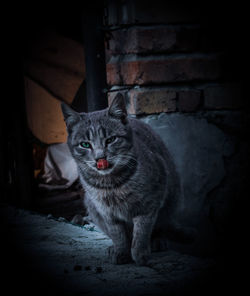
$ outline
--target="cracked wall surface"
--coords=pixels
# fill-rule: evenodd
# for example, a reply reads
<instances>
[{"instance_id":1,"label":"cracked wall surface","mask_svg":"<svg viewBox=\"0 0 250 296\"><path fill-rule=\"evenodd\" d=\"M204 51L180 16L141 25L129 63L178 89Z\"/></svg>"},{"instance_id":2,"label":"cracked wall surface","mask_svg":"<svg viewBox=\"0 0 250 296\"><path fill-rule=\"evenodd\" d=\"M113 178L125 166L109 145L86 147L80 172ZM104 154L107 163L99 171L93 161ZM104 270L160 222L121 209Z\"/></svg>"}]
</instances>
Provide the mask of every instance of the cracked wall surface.
<instances>
[{"instance_id":1,"label":"cracked wall surface","mask_svg":"<svg viewBox=\"0 0 250 296\"><path fill-rule=\"evenodd\" d=\"M238 163L236 149L237 142L234 136L225 132L215 124L208 120L205 115L200 113L194 114L172 113L169 114L161 113L162 114L145 116L141 120L148 124L160 135L172 156L174 160L181 181L182 193L180 198L179 213L177 217L182 224L192 226L196 228L198 232L196 243L191 247L186 247L190 251L209 252L215 247L213 243L216 235L216 228L223 227L223 218L229 210L229 206L227 193L235 190L240 183L240 178L233 183L231 179L235 173ZM224 122L226 122L226 117L230 118L230 112L219 114L224 116ZM228 163L231 163L231 171L228 171ZM211 211L215 212L215 217L211 218ZM210 113L208 117L214 117ZM231 127L234 124L230 122Z\"/></svg>"}]
</instances>

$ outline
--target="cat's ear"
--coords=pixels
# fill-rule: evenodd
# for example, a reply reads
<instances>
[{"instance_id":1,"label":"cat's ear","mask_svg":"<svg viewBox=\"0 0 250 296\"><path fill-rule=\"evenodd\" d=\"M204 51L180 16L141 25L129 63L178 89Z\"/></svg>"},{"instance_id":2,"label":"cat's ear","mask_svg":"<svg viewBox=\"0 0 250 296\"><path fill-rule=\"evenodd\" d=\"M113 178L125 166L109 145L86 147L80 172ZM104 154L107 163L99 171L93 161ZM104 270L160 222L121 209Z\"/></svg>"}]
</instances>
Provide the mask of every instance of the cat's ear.
<instances>
[{"instance_id":1,"label":"cat's ear","mask_svg":"<svg viewBox=\"0 0 250 296\"><path fill-rule=\"evenodd\" d=\"M66 124L68 130L71 129L72 126L81 119L80 114L75 111L68 106L67 104L63 103L61 103L61 106L62 112L64 116L64 120Z\"/></svg>"},{"instance_id":2,"label":"cat's ear","mask_svg":"<svg viewBox=\"0 0 250 296\"><path fill-rule=\"evenodd\" d=\"M108 112L109 116L119 119L124 123L126 123L127 113L125 102L123 95L120 93L118 93L113 100L109 108Z\"/></svg>"}]
</instances>

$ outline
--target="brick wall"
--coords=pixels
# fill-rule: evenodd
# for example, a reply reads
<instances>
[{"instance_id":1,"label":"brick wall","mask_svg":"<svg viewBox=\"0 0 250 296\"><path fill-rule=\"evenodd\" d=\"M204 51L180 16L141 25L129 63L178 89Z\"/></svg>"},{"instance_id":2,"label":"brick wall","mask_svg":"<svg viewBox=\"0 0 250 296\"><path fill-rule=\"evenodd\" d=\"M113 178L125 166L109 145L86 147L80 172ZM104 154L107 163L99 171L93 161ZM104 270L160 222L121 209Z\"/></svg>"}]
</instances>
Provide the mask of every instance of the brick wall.
<instances>
[{"instance_id":1,"label":"brick wall","mask_svg":"<svg viewBox=\"0 0 250 296\"><path fill-rule=\"evenodd\" d=\"M248 170L247 161L249 145L246 144L246 133L242 126L247 117L246 107L241 98L239 77L240 73L241 57L239 43L239 26L229 26L228 21L233 14L220 10L216 3L216 11L210 3L202 3L200 8L201 14L189 7L189 0L184 8L180 6L167 5L168 1L136 1L109 1L106 19L107 37L106 43L108 95L109 104L118 92L122 92L126 97L128 112L147 123L161 136L174 160L182 185L181 209L179 218L182 223L197 228L199 234L195 248L206 250L214 247L211 242L217 240L215 232L227 234L228 223L235 208L243 197L246 183L242 177Z\"/></svg>"},{"instance_id":2,"label":"brick wall","mask_svg":"<svg viewBox=\"0 0 250 296\"><path fill-rule=\"evenodd\" d=\"M242 108L242 103L240 99L240 89L238 84L227 80L227 69L225 65L225 55L216 35L216 30L210 30L209 25L204 26L201 21L196 19L189 11L184 14L182 10L175 9L171 15L171 9L154 7L155 11L149 13L140 1L133 1L137 4L129 4L129 1L125 1L125 7L121 8L117 3L115 9L111 5L108 9L114 13L109 15L108 22L109 27L108 41L106 45L107 65L107 80L109 87L108 97L110 102L117 91L122 91L128 100L129 112L136 115L143 115L164 112L193 112L201 110L219 110L224 109L229 110ZM120 18L114 17L119 9ZM142 6L144 7L144 14L141 13ZM231 60L226 60L229 65ZM122 17L123 13L126 17Z\"/></svg>"}]
</instances>

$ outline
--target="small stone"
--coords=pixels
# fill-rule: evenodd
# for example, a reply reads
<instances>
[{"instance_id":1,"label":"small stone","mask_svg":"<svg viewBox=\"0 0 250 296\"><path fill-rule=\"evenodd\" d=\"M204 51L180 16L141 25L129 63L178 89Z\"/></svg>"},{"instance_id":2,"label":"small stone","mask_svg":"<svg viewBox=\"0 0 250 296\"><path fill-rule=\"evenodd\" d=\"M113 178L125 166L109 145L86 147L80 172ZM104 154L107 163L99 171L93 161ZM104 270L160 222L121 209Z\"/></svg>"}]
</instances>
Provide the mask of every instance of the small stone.
<instances>
[{"instance_id":1,"label":"small stone","mask_svg":"<svg viewBox=\"0 0 250 296\"><path fill-rule=\"evenodd\" d=\"M58 220L60 222L66 222L67 220L63 217L59 217Z\"/></svg>"},{"instance_id":2,"label":"small stone","mask_svg":"<svg viewBox=\"0 0 250 296\"><path fill-rule=\"evenodd\" d=\"M84 221L82 216L79 214L78 214L74 216L71 221L72 224L84 225Z\"/></svg>"}]
</instances>

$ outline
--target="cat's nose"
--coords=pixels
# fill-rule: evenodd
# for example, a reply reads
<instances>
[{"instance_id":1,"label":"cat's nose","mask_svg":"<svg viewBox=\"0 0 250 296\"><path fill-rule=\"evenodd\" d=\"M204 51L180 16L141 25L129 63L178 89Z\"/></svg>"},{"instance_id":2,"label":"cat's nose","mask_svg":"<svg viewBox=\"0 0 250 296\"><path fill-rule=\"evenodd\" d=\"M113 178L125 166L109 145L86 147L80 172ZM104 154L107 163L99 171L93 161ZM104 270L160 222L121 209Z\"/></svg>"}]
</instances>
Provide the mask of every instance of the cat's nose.
<instances>
[{"instance_id":1,"label":"cat's nose","mask_svg":"<svg viewBox=\"0 0 250 296\"><path fill-rule=\"evenodd\" d=\"M95 151L95 160L98 161L100 159L105 159L106 158L103 150L99 149Z\"/></svg>"}]
</instances>

